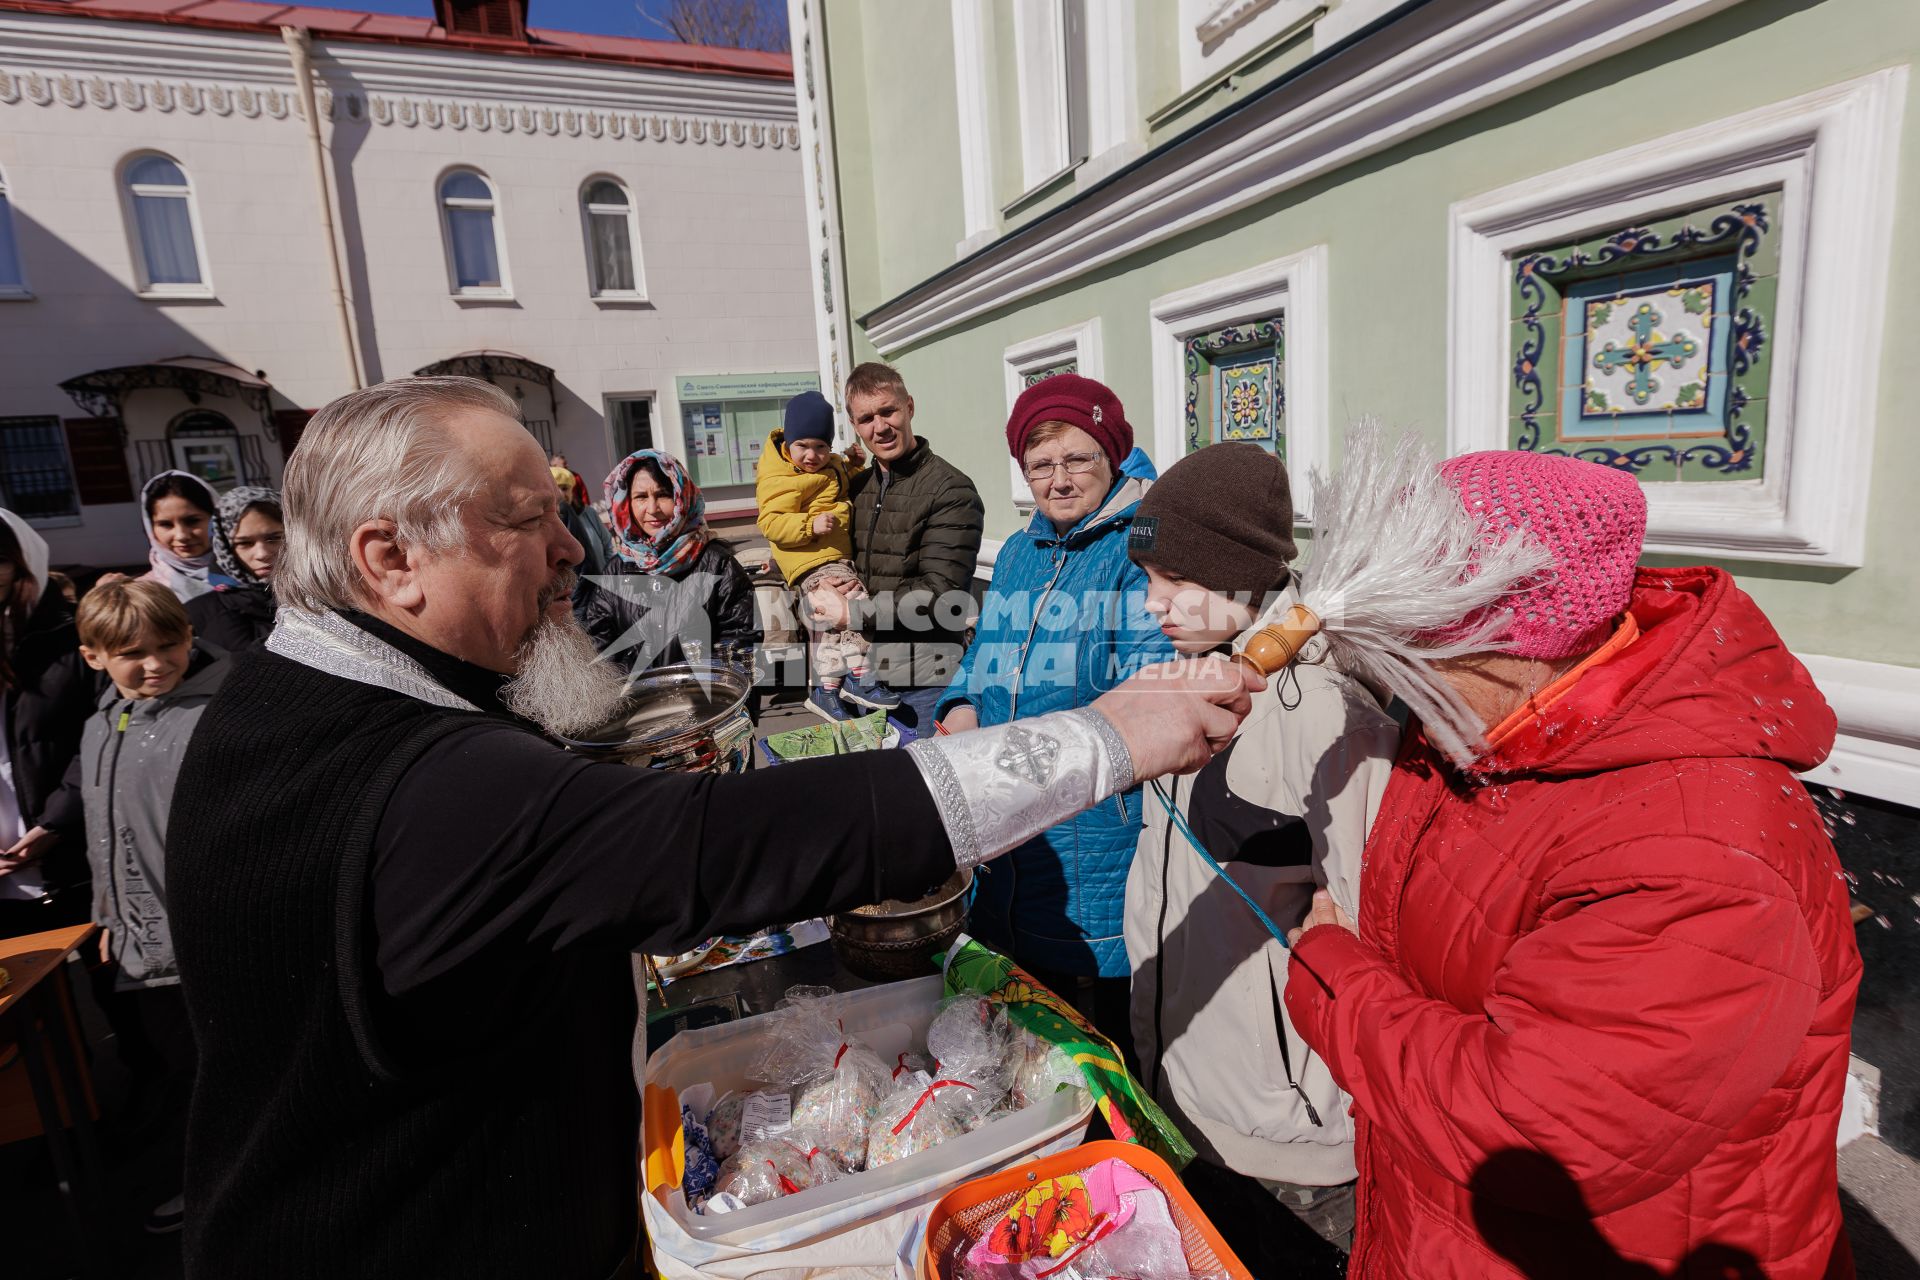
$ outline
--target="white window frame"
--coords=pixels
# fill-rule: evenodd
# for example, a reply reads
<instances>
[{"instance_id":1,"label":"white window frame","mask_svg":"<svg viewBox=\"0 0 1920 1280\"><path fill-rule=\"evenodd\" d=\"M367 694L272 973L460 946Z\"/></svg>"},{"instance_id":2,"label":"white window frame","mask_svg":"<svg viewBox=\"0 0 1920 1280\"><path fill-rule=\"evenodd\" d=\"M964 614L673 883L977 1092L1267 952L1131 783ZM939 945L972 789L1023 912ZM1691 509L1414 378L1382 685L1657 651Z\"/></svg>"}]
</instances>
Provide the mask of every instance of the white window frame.
<instances>
[{"instance_id":1,"label":"white window frame","mask_svg":"<svg viewBox=\"0 0 1920 1280\"><path fill-rule=\"evenodd\" d=\"M1117 170L1145 151L1133 138L1140 121L1137 95L1136 0L1088 0L1085 25L1086 65L1087 157L1077 180L1084 185Z\"/></svg>"},{"instance_id":2,"label":"white window frame","mask_svg":"<svg viewBox=\"0 0 1920 1280\"><path fill-rule=\"evenodd\" d=\"M1252 322L1278 313L1284 316L1286 460L1297 526L1313 523L1311 472L1328 468L1332 462L1328 362L1328 247L1321 243L1291 255L1154 299L1148 306L1153 382L1153 459L1162 473L1182 457L1185 444L1185 344L1188 339L1228 324Z\"/></svg>"},{"instance_id":3,"label":"white window frame","mask_svg":"<svg viewBox=\"0 0 1920 1280\"><path fill-rule=\"evenodd\" d=\"M1451 211L1448 447L1453 453L1508 448L1511 294L1509 257L1533 245L1571 240L1764 188L1782 189L1776 234L1781 236L1780 286L1773 329L1764 478L1758 481L1652 482L1644 484L1650 511L1646 551L1828 566L1859 566L1864 556L1898 164L1898 138L1908 70L1896 67L1596 158L1456 204Z\"/></svg>"},{"instance_id":4,"label":"white window frame","mask_svg":"<svg viewBox=\"0 0 1920 1280\"><path fill-rule=\"evenodd\" d=\"M587 177L579 187L578 196L584 248L586 253L590 295L598 303L642 303L648 300L637 207L631 186L610 173L595 173ZM601 181L610 182L620 189L626 200L625 213L634 281L634 288L627 290L607 290L599 287L599 265L595 259L592 220L594 216L612 216L616 211L607 206L591 206L587 200L587 191L594 184Z\"/></svg>"},{"instance_id":5,"label":"white window frame","mask_svg":"<svg viewBox=\"0 0 1920 1280\"><path fill-rule=\"evenodd\" d=\"M1027 375L1070 358L1074 360L1078 375L1104 382L1100 318L1094 317L1083 322L1034 337L1008 347L1003 352L1003 373L1008 416L1012 413L1014 403L1025 388L1024 380ZM1036 505L1018 459L1008 458L1012 500L1021 516L1030 516Z\"/></svg>"},{"instance_id":6,"label":"white window frame","mask_svg":"<svg viewBox=\"0 0 1920 1280\"><path fill-rule=\"evenodd\" d=\"M998 211L994 198L994 161L992 105L995 99L989 0L953 0L952 11L960 160L962 184L963 239L955 245L955 258L963 258L996 238Z\"/></svg>"},{"instance_id":7,"label":"white window frame","mask_svg":"<svg viewBox=\"0 0 1920 1280\"><path fill-rule=\"evenodd\" d=\"M15 260L12 265L19 282L14 284L0 283L0 301L17 300L31 300L34 296L29 285L25 268L25 263L19 252L18 225L13 216L14 201L12 189L6 177L4 169L0 169L0 221L4 222L8 238L14 246Z\"/></svg>"},{"instance_id":8,"label":"white window frame","mask_svg":"<svg viewBox=\"0 0 1920 1280\"><path fill-rule=\"evenodd\" d=\"M210 262L197 203L197 194L189 166L173 154L155 149L145 149L128 154L120 163L115 176L130 252L136 295L147 300L206 299L215 297ZM133 201L135 196L183 199L186 203L189 224L200 275L199 283L155 283L149 280L147 250L141 235ZM170 187L150 187L137 191L126 175L136 163L151 157L163 158L175 166L185 180L184 195L175 194L181 189Z\"/></svg>"},{"instance_id":9,"label":"white window frame","mask_svg":"<svg viewBox=\"0 0 1920 1280\"><path fill-rule=\"evenodd\" d=\"M440 228L450 293L457 299L510 300L514 297L504 224L504 209L498 186L487 173L473 165L450 165L434 178L433 196ZM500 275L500 285L464 287L460 284L449 212L451 208L467 209L481 207L476 199L459 197L450 200L442 195L442 188L448 179L459 172L479 177L491 195L486 205L491 212L496 258Z\"/></svg>"},{"instance_id":10,"label":"white window frame","mask_svg":"<svg viewBox=\"0 0 1920 1280\"><path fill-rule=\"evenodd\" d=\"M1014 205L1066 173L1087 157L1085 130L1075 128L1074 84L1066 9L1069 4L1084 6L1087 0L1016 0L1013 8L1022 184L1023 190ZM1082 38L1079 53L1084 60L1086 44Z\"/></svg>"}]
</instances>

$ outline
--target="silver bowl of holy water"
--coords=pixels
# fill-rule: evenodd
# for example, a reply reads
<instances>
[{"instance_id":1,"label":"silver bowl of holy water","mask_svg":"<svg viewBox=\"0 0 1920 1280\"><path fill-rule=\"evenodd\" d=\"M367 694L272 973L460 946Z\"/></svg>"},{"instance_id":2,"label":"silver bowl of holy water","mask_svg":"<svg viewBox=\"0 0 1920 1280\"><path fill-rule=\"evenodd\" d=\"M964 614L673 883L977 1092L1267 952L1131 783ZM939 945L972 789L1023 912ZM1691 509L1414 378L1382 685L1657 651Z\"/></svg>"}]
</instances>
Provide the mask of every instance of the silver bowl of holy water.
<instances>
[{"instance_id":1,"label":"silver bowl of holy water","mask_svg":"<svg viewBox=\"0 0 1920 1280\"><path fill-rule=\"evenodd\" d=\"M593 758L636 766L686 772L737 773L749 768L754 732L745 704L752 688L752 673L727 663L696 662L658 668L636 677L629 688L629 699L620 714L606 724L579 737L561 739L570 749Z\"/></svg>"}]
</instances>

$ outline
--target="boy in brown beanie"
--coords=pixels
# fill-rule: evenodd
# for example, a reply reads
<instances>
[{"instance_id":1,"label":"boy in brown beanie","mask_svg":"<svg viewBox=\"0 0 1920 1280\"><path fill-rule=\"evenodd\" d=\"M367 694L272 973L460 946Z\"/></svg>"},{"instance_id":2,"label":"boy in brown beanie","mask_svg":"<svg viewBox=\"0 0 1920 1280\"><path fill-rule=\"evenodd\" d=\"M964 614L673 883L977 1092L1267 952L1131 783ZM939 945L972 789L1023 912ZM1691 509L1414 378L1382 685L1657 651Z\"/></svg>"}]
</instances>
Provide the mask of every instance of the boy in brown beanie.
<instances>
[{"instance_id":1,"label":"boy in brown beanie","mask_svg":"<svg viewBox=\"0 0 1920 1280\"><path fill-rule=\"evenodd\" d=\"M1124 935L1133 972L1132 1023L1144 1079L1201 1152L1187 1183L1205 1207L1243 1204L1252 1188L1279 1200L1323 1237L1342 1246L1352 1237L1353 1131L1345 1096L1287 1021L1281 1006L1289 957L1195 847L1195 840L1284 930L1306 917L1315 887L1327 887L1349 911L1357 903L1362 847L1391 769L1399 729L1362 684L1326 664L1318 642L1261 694L1232 744L1198 774L1150 783L1145 826L1128 879ZM1294 603L1292 500L1284 463L1252 443L1221 443L1194 452L1167 470L1141 501L1130 533L1128 555L1149 574L1147 608L1179 651L1192 655L1239 646L1263 620ZM1257 1269L1261 1240L1229 1240ZM1256 1228L1261 1216L1224 1212L1210 1216Z\"/></svg>"}]
</instances>

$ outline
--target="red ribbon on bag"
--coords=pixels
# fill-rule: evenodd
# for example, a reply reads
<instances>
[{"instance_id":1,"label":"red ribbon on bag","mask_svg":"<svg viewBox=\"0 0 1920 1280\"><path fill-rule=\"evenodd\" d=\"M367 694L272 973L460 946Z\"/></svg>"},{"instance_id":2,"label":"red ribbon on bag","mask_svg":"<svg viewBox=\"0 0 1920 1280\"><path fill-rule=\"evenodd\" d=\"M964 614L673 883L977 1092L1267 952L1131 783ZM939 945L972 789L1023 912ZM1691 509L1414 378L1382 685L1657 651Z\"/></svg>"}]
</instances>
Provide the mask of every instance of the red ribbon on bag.
<instances>
[{"instance_id":1,"label":"red ribbon on bag","mask_svg":"<svg viewBox=\"0 0 1920 1280\"><path fill-rule=\"evenodd\" d=\"M801 1189L779 1170L771 1159L765 1161L776 1174L783 1194L789 1195L798 1193ZM803 1150L793 1143L782 1140L783 1145L788 1146L790 1150L799 1155L809 1164L820 1153L818 1147Z\"/></svg>"},{"instance_id":2,"label":"red ribbon on bag","mask_svg":"<svg viewBox=\"0 0 1920 1280\"><path fill-rule=\"evenodd\" d=\"M923 1092L903 1118L893 1126L891 1132L895 1135L899 1135L911 1124L921 1108L933 1095L936 1090L943 1087L958 1087L974 1091L975 1086L962 1081L952 1080L938 1080L932 1082Z\"/></svg>"},{"instance_id":3,"label":"red ribbon on bag","mask_svg":"<svg viewBox=\"0 0 1920 1280\"><path fill-rule=\"evenodd\" d=\"M780 1172L773 1160L769 1159L765 1161L776 1174L779 1186L783 1195L797 1194L801 1189L795 1184L785 1174Z\"/></svg>"}]
</instances>

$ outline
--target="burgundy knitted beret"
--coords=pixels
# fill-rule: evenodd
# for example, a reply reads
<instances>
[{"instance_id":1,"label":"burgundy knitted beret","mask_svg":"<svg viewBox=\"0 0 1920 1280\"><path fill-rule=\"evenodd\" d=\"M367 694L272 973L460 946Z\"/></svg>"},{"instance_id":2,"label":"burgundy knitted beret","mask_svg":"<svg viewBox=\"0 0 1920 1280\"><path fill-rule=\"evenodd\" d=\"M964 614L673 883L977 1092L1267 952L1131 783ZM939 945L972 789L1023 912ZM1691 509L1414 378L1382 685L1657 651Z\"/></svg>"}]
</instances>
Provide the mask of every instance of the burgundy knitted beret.
<instances>
[{"instance_id":1,"label":"burgundy knitted beret","mask_svg":"<svg viewBox=\"0 0 1920 1280\"><path fill-rule=\"evenodd\" d=\"M1007 439L1012 458L1023 464L1028 440L1036 426L1056 420L1083 429L1099 443L1116 471L1133 449L1134 435L1118 396L1104 384L1075 374L1058 374L1029 387L1018 396L1007 424Z\"/></svg>"}]
</instances>

